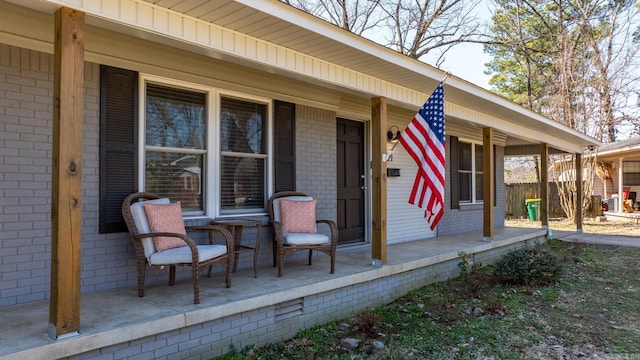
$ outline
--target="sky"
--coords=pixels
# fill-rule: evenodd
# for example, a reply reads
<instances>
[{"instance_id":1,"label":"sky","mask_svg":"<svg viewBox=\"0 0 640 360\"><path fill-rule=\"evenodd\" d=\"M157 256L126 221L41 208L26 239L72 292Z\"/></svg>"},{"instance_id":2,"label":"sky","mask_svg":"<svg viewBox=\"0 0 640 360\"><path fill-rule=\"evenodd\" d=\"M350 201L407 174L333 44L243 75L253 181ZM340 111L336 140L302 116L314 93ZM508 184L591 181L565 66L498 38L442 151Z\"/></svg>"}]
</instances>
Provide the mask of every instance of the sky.
<instances>
[{"instance_id":1,"label":"sky","mask_svg":"<svg viewBox=\"0 0 640 360\"><path fill-rule=\"evenodd\" d=\"M454 75L489 90L489 82L490 76L483 73L486 69L485 64L491 60L491 56L484 53L482 44L460 44L448 51L444 62L439 68L445 71L449 71ZM491 14L488 3L489 1L482 0L474 10L476 11L475 16L482 22L490 23Z\"/></svg>"},{"instance_id":2,"label":"sky","mask_svg":"<svg viewBox=\"0 0 640 360\"><path fill-rule=\"evenodd\" d=\"M490 76L484 73L486 68L484 64L490 61L491 57L483 52L483 46L480 44L461 44L448 51L444 63L439 67L445 71L449 71L453 75L461 78L489 90L489 82Z\"/></svg>"}]
</instances>

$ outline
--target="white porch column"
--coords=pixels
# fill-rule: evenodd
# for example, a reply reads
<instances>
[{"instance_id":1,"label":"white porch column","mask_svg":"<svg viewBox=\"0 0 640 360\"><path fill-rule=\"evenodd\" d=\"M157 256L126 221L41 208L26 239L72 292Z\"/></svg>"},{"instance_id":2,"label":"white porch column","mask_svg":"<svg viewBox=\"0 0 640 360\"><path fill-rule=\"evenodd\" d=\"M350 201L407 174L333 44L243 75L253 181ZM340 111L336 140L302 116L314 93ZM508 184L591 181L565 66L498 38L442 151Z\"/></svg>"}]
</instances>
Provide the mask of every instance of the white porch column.
<instances>
[{"instance_id":1,"label":"white porch column","mask_svg":"<svg viewBox=\"0 0 640 360\"><path fill-rule=\"evenodd\" d=\"M618 214L623 212L623 159L622 156L619 160L618 169L618 205L617 210Z\"/></svg>"}]
</instances>

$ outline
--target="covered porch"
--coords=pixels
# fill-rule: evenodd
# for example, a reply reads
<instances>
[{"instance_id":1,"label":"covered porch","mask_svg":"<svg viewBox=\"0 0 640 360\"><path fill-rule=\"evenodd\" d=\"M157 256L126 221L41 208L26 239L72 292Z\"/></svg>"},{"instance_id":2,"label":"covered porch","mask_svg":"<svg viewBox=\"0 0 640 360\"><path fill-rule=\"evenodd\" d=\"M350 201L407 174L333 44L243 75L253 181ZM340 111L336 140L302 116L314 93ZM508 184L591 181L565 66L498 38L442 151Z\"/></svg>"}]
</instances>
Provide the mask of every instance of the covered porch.
<instances>
[{"instance_id":1,"label":"covered porch","mask_svg":"<svg viewBox=\"0 0 640 360\"><path fill-rule=\"evenodd\" d=\"M79 335L56 340L47 336L48 301L0 308L0 359L39 359L100 357L109 358L193 358L210 359L228 352L231 346L239 349L251 344L258 345L291 337L299 330L313 325L341 318L391 301L411 290L459 275L459 252L472 254L472 261L488 265L510 250L545 242L547 234L546 230L526 228L499 227L495 229L493 242L485 242L481 230L454 235L388 245L388 263L381 267L371 266L371 245L343 247L338 250L335 275L329 274L329 257L316 255L310 268L303 257L286 260L284 276L278 279L276 269L270 266L260 268L256 279L250 269L243 269L232 275L232 288L225 288L222 274L215 271L211 278L201 277L201 304L193 305L191 282L187 280L179 281L173 288L162 284L147 286L145 297L139 298L134 287L81 295L81 321Z\"/></svg>"}]
</instances>

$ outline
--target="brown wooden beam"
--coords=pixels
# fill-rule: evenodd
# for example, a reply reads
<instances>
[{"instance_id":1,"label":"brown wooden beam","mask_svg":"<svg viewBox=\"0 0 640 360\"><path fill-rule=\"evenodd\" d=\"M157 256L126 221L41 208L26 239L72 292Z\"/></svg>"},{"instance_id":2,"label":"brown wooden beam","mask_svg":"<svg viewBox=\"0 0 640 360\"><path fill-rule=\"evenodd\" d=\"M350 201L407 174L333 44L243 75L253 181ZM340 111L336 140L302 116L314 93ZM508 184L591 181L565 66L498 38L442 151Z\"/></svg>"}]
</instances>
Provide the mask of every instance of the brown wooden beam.
<instances>
[{"instance_id":1,"label":"brown wooden beam","mask_svg":"<svg viewBox=\"0 0 640 360\"><path fill-rule=\"evenodd\" d=\"M576 228L578 232L582 232L583 225L582 210L582 206L583 190L582 186L583 180L583 174L582 153L575 153L575 174L576 188L575 211L575 220Z\"/></svg>"},{"instance_id":2,"label":"brown wooden beam","mask_svg":"<svg viewBox=\"0 0 640 360\"><path fill-rule=\"evenodd\" d=\"M548 210L549 206L548 202L549 196L548 168L548 164L549 148L547 143L541 143L540 146L540 200L540 209L539 207L540 215L541 225L543 229L548 229Z\"/></svg>"},{"instance_id":3,"label":"brown wooden beam","mask_svg":"<svg viewBox=\"0 0 640 360\"><path fill-rule=\"evenodd\" d=\"M48 333L51 338L58 339L78 334L80 322L80 270L82 227L82 171L84 60L85 14L68 8L59 8L55 14L54 68L53 145L52 184L52 203L51 292Z\"/></svg>"},{"instance_id":4,"label":"brown wooden beam","mask_svg":"<svg viewBox=\"0 0 640 360\"><path fill-rule=\"evenodd\" d=\"M382 157L386 152L387 112L387 99L383 97L372 98L371 108L372 118L372 185L372 264L378 266L387 264L387 163L382 161Z\"/></svg>"},{"instance_id":5,"label":"brown wooden beam","mask_svg":"<svg viewBox=\"0 0 640 360\"><path fill-rule=\"evenodd\" d=\"M492 241L494 234L494 184L495 180L494 173L494 139L493 128L489 127L485 127L483 130L483 210L483 241Z\"/></svg>"}]
</instances>

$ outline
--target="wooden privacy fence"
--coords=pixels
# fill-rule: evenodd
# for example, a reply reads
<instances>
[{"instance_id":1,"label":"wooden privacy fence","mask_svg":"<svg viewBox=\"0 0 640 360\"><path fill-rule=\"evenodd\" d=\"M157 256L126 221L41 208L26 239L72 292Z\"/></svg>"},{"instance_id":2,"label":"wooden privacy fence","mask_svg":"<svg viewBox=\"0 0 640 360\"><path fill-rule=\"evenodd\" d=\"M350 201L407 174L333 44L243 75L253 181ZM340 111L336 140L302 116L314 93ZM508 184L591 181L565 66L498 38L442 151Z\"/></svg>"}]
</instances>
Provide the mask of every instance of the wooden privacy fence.
<instances>
[{"instance_id":1,"label":"wooden privacy fence","mask_svg":"<svg viewBox=\"0 0 640 360\"><path fill-rule=\"evenodd\" d=\"M528 211L525 202L526 199L535 198L539 198L540 188L538 183L521 183L517 184L505 184L506 188L505 201L505 217L508 219L528 219ZM549 207L548 218L564 218L567 216L562 209L558 193L558 188L556 182L549 182ZM591 195L591 207L583 214L587 217L601 216L601 196L597 195Z\"/></svg>"},{"instance_id":2,"label":"wooden privacy fence","mask_svg":"<svg viewBox=\"0 0 640 360\"><path fill-rule=\"evenodd\" d=\"M526 219L528 218L528 212L525 203L525 199L536 198L540 198L540 187L538 183L520 183L518 184L505 184L506 188L505 201L505 217L508 219L517 219L521 218ZM549 185L549 203L548 214L549 218L562 218L566 216L561 207L556 183L551 182Z\"/></svg>"}]
</instances>

